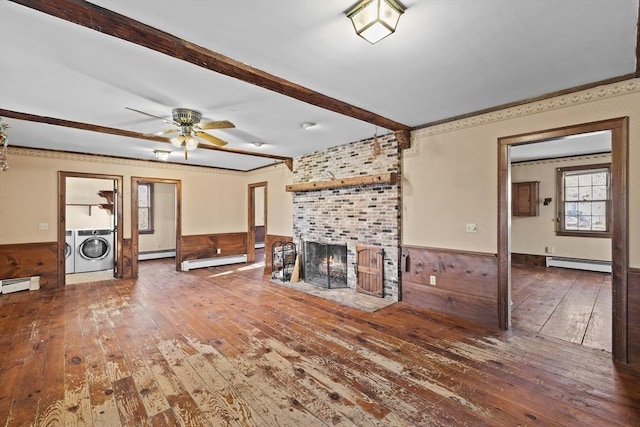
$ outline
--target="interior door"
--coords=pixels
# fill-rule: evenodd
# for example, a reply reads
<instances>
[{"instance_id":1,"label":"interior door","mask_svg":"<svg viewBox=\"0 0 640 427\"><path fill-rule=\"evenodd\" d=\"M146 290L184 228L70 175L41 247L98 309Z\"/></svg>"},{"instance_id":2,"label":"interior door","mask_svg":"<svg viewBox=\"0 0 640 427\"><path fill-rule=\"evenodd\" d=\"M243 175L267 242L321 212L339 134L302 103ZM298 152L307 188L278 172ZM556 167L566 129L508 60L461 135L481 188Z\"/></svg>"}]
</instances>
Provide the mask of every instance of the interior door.
<instances>
[{"instance_id":1,"label":"interior door","mask_svg":"<svg viewBox=\"0 0 640 427\"><path fill-rule=\"evenodd\" d=\"M383 255L383 250L381 247L369 246L357 246L356 249L357 262L356 266L357 274L357 278L356 291L382 298L384 295L384 289L383 272L384 268Z\"/></svg>"}]
</instances>

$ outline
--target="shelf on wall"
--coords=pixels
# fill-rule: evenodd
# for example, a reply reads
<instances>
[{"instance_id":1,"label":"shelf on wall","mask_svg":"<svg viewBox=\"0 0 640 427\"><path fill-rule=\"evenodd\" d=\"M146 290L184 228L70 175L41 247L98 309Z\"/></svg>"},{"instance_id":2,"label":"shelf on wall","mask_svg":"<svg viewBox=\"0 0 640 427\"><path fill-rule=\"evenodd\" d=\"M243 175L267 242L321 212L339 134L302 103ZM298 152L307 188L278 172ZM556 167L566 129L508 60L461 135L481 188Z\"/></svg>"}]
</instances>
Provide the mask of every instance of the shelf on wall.
<instances>
[{"instance_id":1,"label":"shelf on wall","mask_svg":"<svg viewBox=\"0 0 640 427\"><path fill-rule=\"evenodd\" d=\"M398 181L398 177L397 173L382 173L380 174L368 175L346 178L338 178L334 180L311 182L287 185L285 188L287 192L299 192L339 188L353 186L357 186L383 184L396 184Z\"/></svg>"}]
</instances>

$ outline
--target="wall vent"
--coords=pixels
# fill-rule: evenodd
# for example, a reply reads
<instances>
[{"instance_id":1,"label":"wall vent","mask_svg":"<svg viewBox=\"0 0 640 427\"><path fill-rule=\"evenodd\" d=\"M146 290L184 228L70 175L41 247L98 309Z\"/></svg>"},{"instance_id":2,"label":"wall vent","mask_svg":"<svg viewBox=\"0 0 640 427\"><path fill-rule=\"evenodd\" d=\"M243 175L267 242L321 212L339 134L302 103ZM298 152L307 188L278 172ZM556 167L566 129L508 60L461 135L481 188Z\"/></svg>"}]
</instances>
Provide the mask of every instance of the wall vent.
<instances>
[{"instance_id":1,"label":"wall vent","mask_svg":"<svg viewBox=\"0 0 640 427\"><path fill-rule=\"evenodd\" d=\"M6 279L0 280L1 293L4 294L20 291L27 290L38 290L40 286L39 282L40 278L39 276L34 276L34 277Z\"/></svg>"},{"instance_id":2,"label":"wall vent","mask_svg":"<svg viewBox=\"0 0 640 427\"><path fill-rule=\"evenodd\" d=\"M546 267L557 267L575 269L592 271L610 273L612 272L611 263L606 261L590 260L569 258L557 257L546 257Z\"/></svg>"},{"instance_id":3,"label":"wall vent","mask_svg":"<svg viewBox=\"0 0 640 427\"><path fill-rule=\"evenodd\" d=\"M245 253L244 255L232 256L219 257L213 258L204 258L200 259L183 261L182 264L182 271L187 271L198 268L202 268L216 266L240 263L247 263L247 256Z\"/></svg>"}]
</instances>

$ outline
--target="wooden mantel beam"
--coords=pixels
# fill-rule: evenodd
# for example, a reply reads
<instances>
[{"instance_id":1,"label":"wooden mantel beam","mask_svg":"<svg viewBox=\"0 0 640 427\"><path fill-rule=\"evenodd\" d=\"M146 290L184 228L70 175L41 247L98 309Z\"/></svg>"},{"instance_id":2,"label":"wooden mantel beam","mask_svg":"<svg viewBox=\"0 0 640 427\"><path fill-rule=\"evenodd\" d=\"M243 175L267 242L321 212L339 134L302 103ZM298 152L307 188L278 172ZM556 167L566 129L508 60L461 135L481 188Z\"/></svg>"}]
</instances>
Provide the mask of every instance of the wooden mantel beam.
<instances>
[{"instance_id":1,"label":"wooden mantel beam","mask_svg":"<svg viewBox=\"0 0 640 427\"><path fill-rule=\"evenodd\" d=\"M381 173L383 174L367 175L345 178L339 178L334 180L311 182L287 185L285 188L287 192L299 192L341 188L345 187L366 185L389 184L396 184L398 180L397 173Z\"/></svg>"},{"instance_id":2,"label":"wooden mantel beam","mask_svg":"<svg viewBox=\"0 0 640 427\"><path fill-rule=\"evenodd\" d=\"M281 94L318 107L367 122L392 131L410 130L410 127L374 113L357 107L273 75L216 52L210 50L115 12L82 0L9 0L44 13L150 49L204 68Z\"/></svg>"}]
</instances>

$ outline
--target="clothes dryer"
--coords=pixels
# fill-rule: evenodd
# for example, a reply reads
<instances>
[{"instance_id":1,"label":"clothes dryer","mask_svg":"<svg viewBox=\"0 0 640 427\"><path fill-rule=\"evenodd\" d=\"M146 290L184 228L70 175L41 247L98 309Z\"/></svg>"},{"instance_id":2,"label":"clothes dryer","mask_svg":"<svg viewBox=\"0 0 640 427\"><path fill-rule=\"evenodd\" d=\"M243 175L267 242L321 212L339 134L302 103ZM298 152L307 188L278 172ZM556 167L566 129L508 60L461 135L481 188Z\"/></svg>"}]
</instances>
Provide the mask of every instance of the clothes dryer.
<instances>
[{"instance_id":1,"label":"clothes dryer","mask_svg":"<svg viewBox=\"0 0 640 427\"><path fill-rule=\"evenodd\" d=\"M76 273L106 270L114 268L114 253L113 249L114 239L114 234L112 230L108 229L82 229L76 230L75 249L75 271Z\"/></svg>"},{"instance_id":2,"label":"clothes dryer","mask_svg":"<svg viewBox=\"0 0 640 427\"><path fill-rule=\"evenodd\" d=\"M65 274L75 273L75 235L74 230L65 230Z\"/></svg>"}]
</instances>

